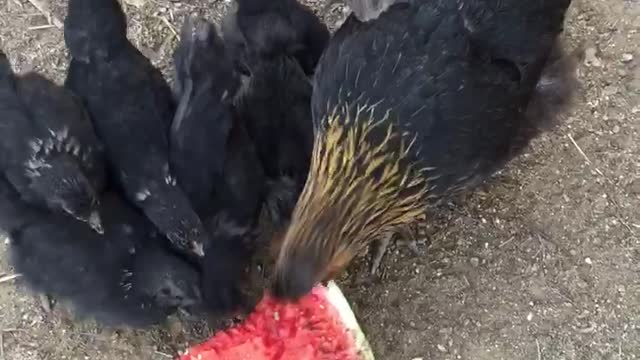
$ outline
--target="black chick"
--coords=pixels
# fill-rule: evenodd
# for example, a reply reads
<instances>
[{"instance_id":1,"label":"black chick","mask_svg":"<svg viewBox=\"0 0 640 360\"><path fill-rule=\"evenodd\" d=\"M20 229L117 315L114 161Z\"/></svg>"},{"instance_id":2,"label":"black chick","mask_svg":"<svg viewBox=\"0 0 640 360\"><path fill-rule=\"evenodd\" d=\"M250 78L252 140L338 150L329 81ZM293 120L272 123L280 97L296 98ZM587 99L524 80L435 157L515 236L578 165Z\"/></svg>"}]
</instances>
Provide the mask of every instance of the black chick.
<instances>
[{"instance_id":1,"label":"black chick","mask_svg":"<svg viewBox=\"0 0 640 360\"><path fill-rule=\"evenodd\" d=\"M237 0L229 16L226 17L222 25L225 39L232 47L235 53L234 57L238 63L243 64L249 56L256 55L263 57L267 57L287 55L295 58L300 64L307 75L313 74L318 61L330 38L330 34L326 26L315 15L309 8L294 0Z\"/></svg>"},{"instance_id":2,"label":"black chick","mask_svg":"<svg viewBox=\"0 0 640 360\"><path fill-rule=\"evenodd\" d=\"M263 170L253 144L246 131L244 119L234 116L230 105L241 83L222 40L218 35L213 24L201 19L194 20L188 19L183 26L181 40L174 54L176 78L176 94L180 102L171 130L171 157L178 183L184 188L206 223L213 237L205 245L205 256L203 262L203 296L210 311L225 312L243 305L241 290L246 267L251 259L252 249L253 229L262 200L265 180ZM195 162L199 167L188 166Z\"/></svg>"},{"instance_id":3,"label":"black chick","mask_svg":"<svg viewBox=\"0 0 640 360\"><path fill-rule=\"evenodd\" d=\"M242 118L246 123L249 134L255 145L269 183L270 193L265 205L273 221L280 224L288 219L307 177L313 145L313 125L311 117L311 101L312 85L300 66L293 58L284 55L270 58L255 57L249 62L250 78L235 101L235 109L237 117Z\"/></svg>"},{"instance_id":4,"label":"black chick","mask_svg":"<svg viewBox=\"0 0 640 360\"><path fill-rule=\"evenodd\" d=\"M160 323L170 314L179 310L193 312L201 310L201 299L199 289L200 275L196 269L179 257L162 247L162 242L152 237L155 229L145 218L114 193L106 193L101 203L104 224L104 235L97 234L73 219L31 207L22 201L5 179L0 179L0 226L8 232L11 239L10 259L17 272L22 273L22 278L31 289L71 303L78 315L93 318L104 325L144 327Z\"/></svg>"},{"instance_id":5,"label":"black chick","mask_svg":"<svg viewBox=\"0 0 640 360\"><path fill-rule=\"evenodd\" d=\"M426 205L435 203L446 195L469 188L490 175L527 147L528 142L545 127L550 118L530 118L528 108L544 88L542 75L558 35L562 32L564 17L571 0L547 0L523 2L516 0L419 0L392 6L375 19L361 23L353 14L335 34L316 68L312 107L316 136L309 177L295 209L276 261L273 290L278 297L297 298L309 291L316 282L336 276L358 252L379 236L387 238L402 227L422 219Z\"/></svg>"},{"instance_id":6,"label":"black chick","mask_svg":"<svg viewBox=\"0 0 640 360\"><path fill-rule=\"evenodd\" d=\"M138 206L179 251L203 257L203 245L208 235L188 199L171 174L169 162L169 143L168 136L175 109L173 94L160 73L126 38L126 18L117 0L70 0L65 21L64 37L72 58L65 84L85 100L98 134L103 141L115 175L130 201Z\"/></svg>"},{"instance_id":7,"label":"black chick","mask_svg":"<svg viewBox=\"0 0 640 360\"><path fill-rule=\"evenodd\" d=\"M215 184L221 182L228 138L233 122L231 110L231 102L240 85L239 75L235 72L232 61L228 55L224 44L218 35L213 24L201 19L188 18L183 26L180 41L174 53L176 88L175 92L178 96L178 107L172 123L170 135L171 165L174 176L199 213L206 212L214 192Z\"/></svg>"},{"instance_id":8,"label":"black chick","mask_svg":"<svg viewBox=\"0 0 640 360\"><path fill-rule=\"evenodd\" d=\"M172 146L171 151L178 181L193 198L212 235L211 241L205 243L205 257L203 261L203 296L210 311L226 312L244 304L241 289L246 267L251 259L252 251L253 230L262 201L265 183L262 167L253 144L247 133L245 121L232 113L231 102L239 88L240 82L226 48L212 24L202 19L188 20L183 27L181 41L174 55L177 84L175 93L180 101L171 131ZM203 164L200 168L196 169L180 166L181 163L192 161Z\"/></svg>"},{"instance_id":9,"label":"black chick","mask_svg":"<svg viewBox=\"0 0 640 360\"><path fill-rule=\"evenodd\" d=\"M256 250L256 227L267 189L264 171L253 142L249 136L244 119L234 116L234 122L228 140L225 159L224 179L216 191L216 195L213 201L216 207L206 221L213 239L205 247L202 293L206 303L212 311L227 311L247 305L242 290L247 275L246 271Z\"/></svg>"},{"instance_id":10,"label":"black chick","mask_svg":"<svg viewBox=\"0 0 640 360\"><path fill-rule=\"evenodd\" d=\"M102 232L101 220L98 210L98 198L105 184L105 162L100 144L87 113L79 98L69 91L34 72L21 75L14 74L6 55L0 51L0 168L7 178L24 199L30 203L64 213L89 224L95 231Z\"/></svg>"},{"instance_id":11,"label":"black chick","mask_svg":"<svg viewBox=\"0 0 640 360\"><path fill-rule=\"evenodd\" d=\"M289 2L239 1L239 8L229 13L223 21L223 29L228 46L233 47L241 38L244 42L242 69L245 73L243 85L234 102L237 116L246 120L248 131L255 144L266 172L269 190L263 206L271 222L278 227L287 222L307 176L313 144L313 126L310 107L312 87L307 75L311 74L328 40L315 24L321 22L307 9L302 7L307 14L307 26L300 22L284 31L285 27L259 25L261 21L273 18L281 18L283 24L289 21L281 12L285 5L297 8L302 6L294 1ZM296 48L314 50L298 53L289 50ZM255 19L243 27L243 18ZM311 37L304 34L316 34Z\"/></svg>"}]
</instances>

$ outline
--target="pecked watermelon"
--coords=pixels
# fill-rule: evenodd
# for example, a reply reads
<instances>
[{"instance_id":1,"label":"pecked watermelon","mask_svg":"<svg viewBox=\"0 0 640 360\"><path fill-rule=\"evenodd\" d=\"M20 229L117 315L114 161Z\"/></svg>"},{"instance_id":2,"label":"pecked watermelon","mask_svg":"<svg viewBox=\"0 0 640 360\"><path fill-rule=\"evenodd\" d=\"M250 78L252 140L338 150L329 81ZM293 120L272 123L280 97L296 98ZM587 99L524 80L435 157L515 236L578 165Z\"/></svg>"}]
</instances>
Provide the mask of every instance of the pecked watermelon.
<instances>
[{"instance_id":1,"label":"pecked watermelon","mask_svg":"<svg viewBox=\"0 0 640 360\"><path fill-rule=\"evenodd\" d=\"M373 360L374 356L367 341L358 324L355 317L342 293L334 282L329 282L328 287L318 286L309 294L295 303L285 303L277 301L269 295L265 295L251 315L240 325L218 333L209 340L186 351L179 360Z\"/></svg>"}]
</instances>

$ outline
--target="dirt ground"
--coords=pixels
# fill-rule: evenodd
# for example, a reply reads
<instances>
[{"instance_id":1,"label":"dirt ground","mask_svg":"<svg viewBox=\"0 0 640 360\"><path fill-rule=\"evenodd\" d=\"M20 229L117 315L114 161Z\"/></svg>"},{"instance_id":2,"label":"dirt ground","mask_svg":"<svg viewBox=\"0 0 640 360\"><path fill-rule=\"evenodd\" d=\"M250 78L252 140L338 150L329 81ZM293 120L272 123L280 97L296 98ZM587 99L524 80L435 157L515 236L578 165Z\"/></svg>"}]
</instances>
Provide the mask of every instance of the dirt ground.
<instances>
[{"instance_id":1,"label":"dirt ground","mask_svg":"<svg viewBox=\"0 0 640 360\"><path fill-rule=\"evenodd\" d=\"M565 37L571 47L583 42L587 49L584 63L578 69L583 88L572 113L561 128L535 141L528 154L515 161L491 183L466 198L462 205L450 205L420 230L428 240L419 258L397 246L383 261L383 278L373 285L363 282L366 263L355 264L341 283L379 359L547 359L605 359L609 360L640 359L640 0L574 0ZM207 327L197 326L191 331L171 336L165 329L138 331L101 329L92 324L76 322L62 309L46 315L36 300L15 281L0 282L0 360L93 359L170 359L177 349L207 336ZM59 81L63 78L67 62L59 21L63 18L66 2L56 1L50 4L53 15L49 20L28 0L0 0L0 44L19 70L35 69ZM176 37L175 32L186 14L199 13L218 21L228 3L221 1L126 0L130 24L130 37L155 64L167 71ZM344 14L342 4L327 6L323 0L311 4L334 26ZM0 244L0 275L13 273L5 257L8 242L3 240Z\"/></svg>"}]
</instances>

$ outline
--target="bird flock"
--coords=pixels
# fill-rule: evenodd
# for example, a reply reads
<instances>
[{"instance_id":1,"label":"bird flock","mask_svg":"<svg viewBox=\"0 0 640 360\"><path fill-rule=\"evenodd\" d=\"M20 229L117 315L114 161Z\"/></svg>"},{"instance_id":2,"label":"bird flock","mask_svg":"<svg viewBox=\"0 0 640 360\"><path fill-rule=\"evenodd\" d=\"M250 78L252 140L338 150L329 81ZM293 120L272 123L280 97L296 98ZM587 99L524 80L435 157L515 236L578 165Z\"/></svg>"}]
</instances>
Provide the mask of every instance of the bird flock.
<instances>
[{"instance_id":1,"label":"bird flock","mask_svg":"<svg viewBox=\"0 0 640 360\"><path fill-rule=\"evenodd\" d=\"M91 317L106 325L143 327L163 322L170 313L191 316L232 311L248 303L242 290L254 252L270 247L275 262L271 290L276 297L294 300L309 292L315 283L336 277L372 241L379 245L371 266L374 273L393 235L423 218L425 209L458 192L470 190L524 150L532 139L555 124L570 102L575 83L572 56L565 55L558 40L570 0L543 0L524 4L515 0L416 0L351 0L352 13L333 36L310 9L294 0L237 0L219 27L197 16L185 20L173 58L175 83L172 89L155 66L127 39L127 20L118 0L69 0L63 35L71 58L64 84L59 86L36 72L15 74L6 54L0 52L0 228L10 235L10 260L30 289L49 298L71 302L78 316ZM263 217L279 229L269 245L258 242Z\"/></svg>"}]
</instances>

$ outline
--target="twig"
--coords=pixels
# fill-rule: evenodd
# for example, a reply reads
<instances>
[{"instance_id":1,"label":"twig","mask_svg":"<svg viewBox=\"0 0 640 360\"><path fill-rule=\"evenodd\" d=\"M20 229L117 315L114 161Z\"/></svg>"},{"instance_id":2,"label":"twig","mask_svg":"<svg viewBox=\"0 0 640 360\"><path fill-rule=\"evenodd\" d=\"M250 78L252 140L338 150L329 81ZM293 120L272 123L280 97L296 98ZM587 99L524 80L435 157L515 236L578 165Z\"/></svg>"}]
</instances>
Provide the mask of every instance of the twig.
<instances>
[{"instance_id":1,"label":"twig","mask_svg":"<svg viewBox=\"0 0 640 360\"><path fill-rule=\"evenodd\" d=\"M154 353L163 357L171 359L174 357L166 353L159 351L154 351Z\"/></svg>"},{"instance_id":2,"label":"twig","mask_svg":"<svg viewBox=\"0 0 640 360\"><path fill-rule=\"evenodd\" d=\"M53 15L49 9L47 4L42 0L27 0L46 17L49 23L53 25L59 29L63 29L63 23L54 15Z\"/></svg>"},{"instance_id":3,"label":"twig","mask_svg":"<svg viewBox=\"0 0 640 360\"><path fill-rule=\"evenodd\" d=\"M11 275L7 275L0 277L0 283L8 282L22 276L22 274L9 274Z\"/></svg>"},{"instance_id":4,"label":"twig","mask_svg":"<svg viewBox=\"0 0 640 360\"><path fill-rule=\"evenodd\" d=\"M501 248L505 246L514 240L516 238L513 236L512 235L509 239L499 245L498 248Z\"/></svg>"},{"instance_id":5,"label":"twig","mask_svg":"<svg viewBox=\"0 0 640 360\"><path fill-rule=\"evenodd\" d=\"M48 25L33 26L28 28L28 30L32 31L37 30L47 29L55 27L55 25L51 24L46 24Z\"/></svg>"},{"instance_id":6,"label":"twig","mask_svg":"<svg viewBox=\"0 0 640 360\"><path fill-rule=\"evenodd\" d=\"M619 359L622 359L622 339L619 343L618 350L618 355Z\"/></svg>"},{"instance_id":7,"label":"twig","mask_svg":"<svg viewBox=\"0 0 640 360\"><path fill-rule=\"evenodd\" d=\"M575 140L571 134L568 134L567 136L575 147L589 165L591 165L592 164L589 158L588 157L580 147Z\"/></svg>"},{"instance_id":8,"label":"twig","mask_svg":"<svg viewBox=\"0 0 640 360\"><path fill-rule=\"evenodd\" d=\"M536 341L537 353L537 358L538 360L542 360L542 355L540 345L538 339L534 340Z\"/></svg>"},{"instance_id":9,"label":"twig","mask_svg":"<svg viewBox=\"0 0 640 360\"><path fill-rule=\"evenodd\" d=\"M176 29L171 23L165 16L160 16L159 19L166 25L176 38L179 38L179 34Z\"/></svg>"}]
</instances>

